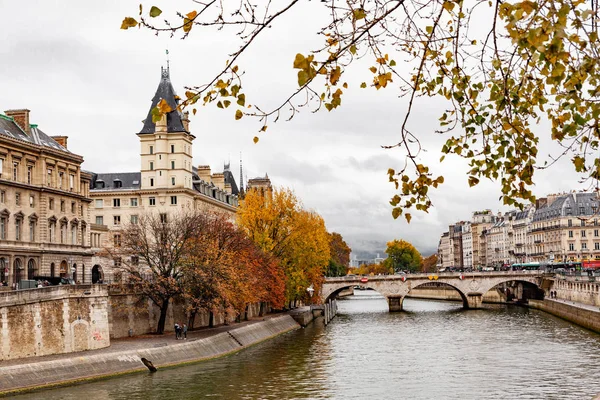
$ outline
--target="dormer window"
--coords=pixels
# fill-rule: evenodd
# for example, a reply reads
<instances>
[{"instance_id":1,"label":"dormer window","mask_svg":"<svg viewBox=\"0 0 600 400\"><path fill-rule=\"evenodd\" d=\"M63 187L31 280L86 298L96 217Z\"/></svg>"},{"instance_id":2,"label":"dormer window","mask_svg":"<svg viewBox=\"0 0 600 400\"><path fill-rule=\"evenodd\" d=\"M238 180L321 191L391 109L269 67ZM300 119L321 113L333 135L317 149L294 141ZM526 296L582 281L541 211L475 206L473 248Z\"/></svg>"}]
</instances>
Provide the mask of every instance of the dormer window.
<instances>
[{"instance_id":1,"label":"dormer window","mask_svg":"<svg viewBox=\"0 0 600 400\"><path fill-rule=\"evenodd\" d=\"M97 189L101 189L105 188L105 182L102 180L98 180L97 179L95 188Z\"/></svg>"},{"instance_id":2,"label":"dormer window","mask_svg":"<svg viewBox=\"0 0 600 400\"><path fill-rule=\"evenodd\" d=\"M115 179L113 182L114 188L121 188L122 186L122 181L118 179Z\"/></svg>"}]
</instances>

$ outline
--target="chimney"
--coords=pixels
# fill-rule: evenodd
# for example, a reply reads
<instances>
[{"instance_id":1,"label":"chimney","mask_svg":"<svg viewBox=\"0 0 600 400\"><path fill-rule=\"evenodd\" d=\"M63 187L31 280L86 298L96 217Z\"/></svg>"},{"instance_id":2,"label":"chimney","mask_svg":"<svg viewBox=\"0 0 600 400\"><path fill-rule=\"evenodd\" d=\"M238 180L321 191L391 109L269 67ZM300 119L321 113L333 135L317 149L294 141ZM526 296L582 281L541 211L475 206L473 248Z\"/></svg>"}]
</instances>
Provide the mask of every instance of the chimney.
<instances>
[{"instance_id":1,"label":"chimney","mask_svg":"<svg viewBox=\"0 0 600 400\"><path fill-rule=\"evenodd\" d=\"M67 149L67 144L68 136L51 136L51 138L55 140L55 141L66 149Z\"/></svg>"},{"instance_id":2,"label":"chimney","mask_svg":"<svg viewBox=\"0 0 600 400\"><path fill-rule=\"evenodd\" d=\"M184 111L182 121L184 129L188 132L189 132L189 113L188 111Z\"/></svg>"},{"instance_id":3,"label":"chimney","mask_svg":"<svg viewBox=\"0 0 600 400\"><path fill-rule=\"evenodd\" d=\"M160 119L159 121L155 123L155 133L167 133L167 113L165 113Z\"/></svg>"},{"instance_id":4,"label":"chimney","mask_svg":"<svg viewBox=\"0 0 600 400\"><path fill-rule=\"evenodd\" d=\"M206 165L199 165L197 169L199 178L207 183L211 183L211 170L210 166Z\"/></svg>"},{"instance_id":5,"label":"chimney","mask_svg":"<svg viewBox=\"0 0 600 400\"><path fill-rule=\"evenodd\" d=\"M212 180L213 182L219 189L224 190L224 174L222 173L214 173L216 174L212 174Z\"/></svg>"},{"instance_id":6,"label":"chimney","mask_svg":"<svg viewBox=\"0 0 600 400\"><path fill-rule=\"evenodd\" d=\"M31 132L29 120L29 116L30 110L26 109L17 109L15 110L9 110L5 111L5 115L13 118L15 123L30 137Z\"/></svg>"}]
</instances>

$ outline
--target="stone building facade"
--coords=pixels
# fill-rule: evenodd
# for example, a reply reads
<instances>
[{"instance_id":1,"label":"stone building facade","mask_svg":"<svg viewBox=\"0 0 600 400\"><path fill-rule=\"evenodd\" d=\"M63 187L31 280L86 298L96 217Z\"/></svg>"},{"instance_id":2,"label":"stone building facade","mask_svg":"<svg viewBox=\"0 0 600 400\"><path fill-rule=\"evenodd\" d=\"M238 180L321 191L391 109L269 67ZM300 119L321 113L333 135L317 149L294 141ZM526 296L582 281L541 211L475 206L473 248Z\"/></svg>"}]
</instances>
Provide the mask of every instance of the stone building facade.
<instances>
[{"instance_id":1,"label":"stone building facade","mask_svg":"<svg viewBox=\"0 0 600 400\"><path fill-rule=\"evenodd\" d=\"M90 282L92 252L90 244L89 203L89 187L91 175L81 170L82 157L69 151L66 136L49 136L36 125L30 123L30 111L25 109L7 111L0 115L0 282L5 282L14 288L23 280L39 276L63 277L84 283Z\"/></svg>"},{"instance_id":2,"label":"stone building facade","mask_svg":"<svg viewBox=\"0 0 600 400\"><path fill-rule=\"evenodd\" d=\"M597 193L577 192L570 193L552 194L538 200L535 206L527 207L523 210L515 210L482 219L480 213L474 213L471 223L473 256L473 265L477 268L477 257L481 267L496 267L516 263L535 263L542 265L576 262L586 266L600 267L600 200ZM463 249L463 260L466 259L464 237L449 235L455 251ZM460 222L449 226L449 232L453 232L458 224L465 224ZM457 244L458 240L463 240L463 245ZM442 239L447 236L448 232L444 232ZM459 266L455 261L453 267ZM453 258L457 259L456 253Z\"/></svg>"},{"instance_id":3,"label":"stone building facade","mask_svg":"<svg viewBox=\"0 0 600 400\"><path fill-rule=\"evenodd\" d=\"M574 192L560 195L550 195L541 200L533 217L531 233L533 241L531 257L533 261L541 262L552 261L561 262L595 260L600 260L600 244L599 207L600 201L596 193Z\"/></svg>"}]
</instances>

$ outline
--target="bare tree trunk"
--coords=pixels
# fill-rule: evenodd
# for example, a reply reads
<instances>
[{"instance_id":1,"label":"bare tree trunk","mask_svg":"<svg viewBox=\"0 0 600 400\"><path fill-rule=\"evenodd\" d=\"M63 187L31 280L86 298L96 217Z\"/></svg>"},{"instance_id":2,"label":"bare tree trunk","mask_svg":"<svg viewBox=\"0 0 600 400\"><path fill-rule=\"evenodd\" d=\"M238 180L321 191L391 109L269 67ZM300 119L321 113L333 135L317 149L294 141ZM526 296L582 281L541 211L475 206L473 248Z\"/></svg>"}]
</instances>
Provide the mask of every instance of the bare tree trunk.
<instances>
[{"instance_id":1,"label":"bare tree trunk","mask_svg":"<svg viewBox=\"0 0 600 400\"><path fill-rule=\"evenodd\" d=\"M259 316L261 317L265 315L265 302L260 302Z\"/></svg>"},{"instance_id":2,"label":"bare tree trunk","mask_svg":"<svg viewBox=\"0 0 600 400\"><path fill-rule=\"evenodd\" d=\"M194 327L195 319L197 312L196 310L192 311L191 310L190 315L188 321L188 329L193 329Z\"/></svg>"},{"instance_id":3,"label":"bare tree trunk","mask_svg":"<svg viewBox=\"0 0 600 400\"><path fill-rule=\"evenodd\" d=\"M209 314L209 322L208 326L211 328L215 327L214 326L214 315L213 311L210 311Z\"/></svg>"},{"instance_id":4,"label":"bare tree trunk","mask_svg":"<svg viewBox=\"0 0 600 400\"><path fill-rule=\"evenodd\" d=\"M169 299L165 299L167 300L164 300L160 308L160 315L156 332L158 334L163 334L164 332L165 325L166 319L169 303Z\"/></svg>"}]
</instances>

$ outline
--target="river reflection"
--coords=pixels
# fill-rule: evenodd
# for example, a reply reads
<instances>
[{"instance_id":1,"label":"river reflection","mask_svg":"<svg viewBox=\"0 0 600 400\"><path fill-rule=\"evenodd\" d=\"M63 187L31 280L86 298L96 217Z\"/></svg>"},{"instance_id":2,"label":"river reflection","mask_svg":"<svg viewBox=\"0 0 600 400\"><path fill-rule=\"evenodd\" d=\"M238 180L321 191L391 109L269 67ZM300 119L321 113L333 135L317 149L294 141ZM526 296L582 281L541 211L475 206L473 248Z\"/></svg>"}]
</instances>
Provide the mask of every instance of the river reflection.
<instances>
[{"instance_id":1,"label":"river reflection","mask_svg":"<svg viewBox=\"0 0 600 400\"><path fill-rule=\"evenodd\" d=\"M212 398L231 399L547 399L584 399L600 393L600 336L539 311L503 306L490 306L484 310L463 311L459 303L438 302L406 299L404 303L405 312L389 314L385 299L366 290L339 302L339 315L326 327L319 323L263 343L231 356L190 366L160 370L155 374L139 374L76 386L18 396L19 399L182 399Z\"/></svg>"}]
</instances>

